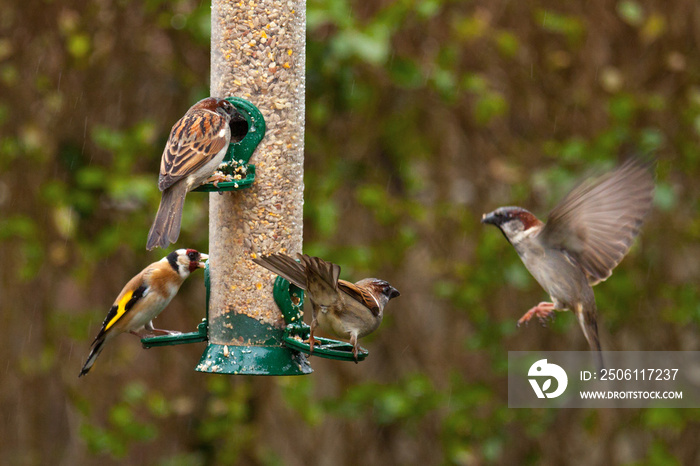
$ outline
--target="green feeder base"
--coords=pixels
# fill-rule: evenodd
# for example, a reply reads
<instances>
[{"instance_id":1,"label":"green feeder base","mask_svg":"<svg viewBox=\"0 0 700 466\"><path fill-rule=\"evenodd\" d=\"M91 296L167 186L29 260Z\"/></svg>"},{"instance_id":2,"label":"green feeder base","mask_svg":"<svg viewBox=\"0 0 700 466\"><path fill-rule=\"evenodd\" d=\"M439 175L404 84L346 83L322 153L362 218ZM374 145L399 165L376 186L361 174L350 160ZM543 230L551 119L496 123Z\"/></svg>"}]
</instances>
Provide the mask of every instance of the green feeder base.
<instances>
[{"instance_id":1,"label":"green feeder base","mask_svg":"<svg viewBox=\"0 0 700 466\"><path fill-rule=\"evenodd\" d=\"M285 347L275 346L238 346L214 344L210 343L203 354L200 362L195 369L200 372L241 375L265 375L282 376L305 375L313 372L304 355Z\"/></svg>"}]
</instances>

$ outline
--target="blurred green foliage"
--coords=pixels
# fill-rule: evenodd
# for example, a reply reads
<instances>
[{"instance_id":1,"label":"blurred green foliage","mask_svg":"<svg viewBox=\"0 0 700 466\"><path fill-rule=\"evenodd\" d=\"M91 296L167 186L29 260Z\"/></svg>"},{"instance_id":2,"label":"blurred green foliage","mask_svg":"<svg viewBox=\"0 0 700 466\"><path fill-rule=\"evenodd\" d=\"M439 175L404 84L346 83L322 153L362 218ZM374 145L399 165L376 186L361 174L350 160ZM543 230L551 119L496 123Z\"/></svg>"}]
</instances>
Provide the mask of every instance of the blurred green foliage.
<instances>
[{"instance_id":1,"label":"blurred green foliage","mask_svg":"<svg viewBox=\"0 0 700 466\"><path fill-rule=\"evenodd\" d=\"M144 239L159 199L155 173L170 126L192 102L206 94L209 66L210 4L203 1L116 2L45 2L40 9L16 2L4 7L0 27L0 249L7 267L0 271L1 318L8 335L0 343L7 369L1 393L0 450L9 464L119 464L200 465L219 464L559 464L574 456L600 464L698 464L699 410L654 409L615 411L507 409L507 350L586 348L572 315L563 312L549 328L515 328L516 318L545 296L501 235L478 224L481 213L505 204L521 204L542 217L581 176L610 167L632 152L656 160L655 209L635 246L610 279L596 288L604 346L609 349L698 350L700 234L700 113L699 60L691 39L700 26L694 2L607 1L598 5L514 2L308 0L307 95L305 202L305 251L342 264L344 278L383 276L403 292L389 307L382 329L364 341L372 356L356 368L313 361L317 374L303 378L259 379L204 376L190 372L200 348L148 352L150 367L133 339L103 359L97 373L77 383L76 376L91 337L123 281L162 253L143 253ZM165 318L177 328L194 327L201 316L202 285L187 283ZM182 243L206 250L206 198L191 196L185 206Z\"/></svg>"}]
</instances>

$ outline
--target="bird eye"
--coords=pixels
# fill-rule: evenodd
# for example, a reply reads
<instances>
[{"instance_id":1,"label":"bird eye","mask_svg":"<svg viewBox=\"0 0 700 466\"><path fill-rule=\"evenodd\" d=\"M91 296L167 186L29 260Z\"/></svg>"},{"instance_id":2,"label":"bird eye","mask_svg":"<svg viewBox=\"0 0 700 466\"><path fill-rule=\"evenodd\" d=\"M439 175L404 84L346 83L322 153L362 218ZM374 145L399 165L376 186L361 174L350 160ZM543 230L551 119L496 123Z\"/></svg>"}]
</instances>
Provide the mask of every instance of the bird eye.
<instances>
[{"instance_id":1,"label":"bird eye","mask_svg":"<svg viewBox=\"0 0 700 466\"><path fill-rule=\"evenodd\" d=\"M187 254L187 255L190 260L193 261L197 260L197 253L194 251L192 251Z\"/></svg>"}]
</instances>

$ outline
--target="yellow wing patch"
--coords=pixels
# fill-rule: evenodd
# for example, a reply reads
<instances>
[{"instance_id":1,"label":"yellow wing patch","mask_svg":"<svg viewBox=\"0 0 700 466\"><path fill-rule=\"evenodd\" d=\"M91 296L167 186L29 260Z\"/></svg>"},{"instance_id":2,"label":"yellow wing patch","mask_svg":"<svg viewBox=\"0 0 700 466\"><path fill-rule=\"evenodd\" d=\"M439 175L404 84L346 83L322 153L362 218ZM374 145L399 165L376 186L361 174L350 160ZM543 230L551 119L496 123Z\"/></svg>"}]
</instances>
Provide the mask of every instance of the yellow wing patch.
<instances>
[{"instance_id":1,"label":"yellow wing patch","mask_svg":"<svg viewBox=\"0 0 700 466\"><path fill-rule=\"evenodd\" d=\"M123 316L126 311L126 305L131 299L133 295L133 291L128 291L122 298L118 303L117 310L115 315L105 326L105 331L111 327Z\"/></svg>"}]
</instances>

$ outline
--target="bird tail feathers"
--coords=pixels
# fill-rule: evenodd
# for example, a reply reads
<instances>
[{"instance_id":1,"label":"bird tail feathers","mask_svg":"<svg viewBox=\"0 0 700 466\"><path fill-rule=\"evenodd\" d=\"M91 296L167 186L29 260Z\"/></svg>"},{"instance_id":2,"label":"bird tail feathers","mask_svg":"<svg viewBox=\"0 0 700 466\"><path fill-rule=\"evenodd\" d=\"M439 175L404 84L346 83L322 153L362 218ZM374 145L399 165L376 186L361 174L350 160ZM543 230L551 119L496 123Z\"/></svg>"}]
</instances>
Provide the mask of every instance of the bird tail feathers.
<instances>
[{"instance_id":1,"label":"bird tail feathers","mask_svg":"<svg viewBox=\"0 0 700 466\"><path fill-rule=\"evenodd\" d=\"M579 305L575 310L575 314L586 339L588 341L591 351L596 352L596 362L598 370L604 368L604 363L601 351L601 347L598 335L596 309L595 304L590 305Z\"/></svg>"},{"instance_id":2,"label":"bird tail feathers","mask_svg":"<svg viewBox=\"0 0 700 466\"><path fill-rule=\"evenodd\" d=\"M100 338L96 339L92 346L92 348L86 361L80 372L79 377L81 377L88 373L94 364L97 358L101 352L104 346L106 339L103 334Z\"/></svg>"},{"instance_id":3,"label":"bird tail feathers","mask_svg":"<svg viewBox=\"0 0 700 466\"><path fill-rule=\"evenodd\" d=\"M151 250L157 247L166 248L171 243L175 243L178 239L181 227L182 211L185 197L187 193L187 186L183 183L177 183L163 191L158 211L148 236L147 249Z\"/></svg>"},{"instance_id":4,"label":"bird tail feathers","mask_svg":"<svg viewBox=\"0 0 700 466\"><path fill-rule=\"evenodd\" d=\"M254 262L264 267L274 273L282 277L302 289L306 290L307 284L304 266L285 254L278 253L253 259Z\"/></svg>"}]
</instances>

